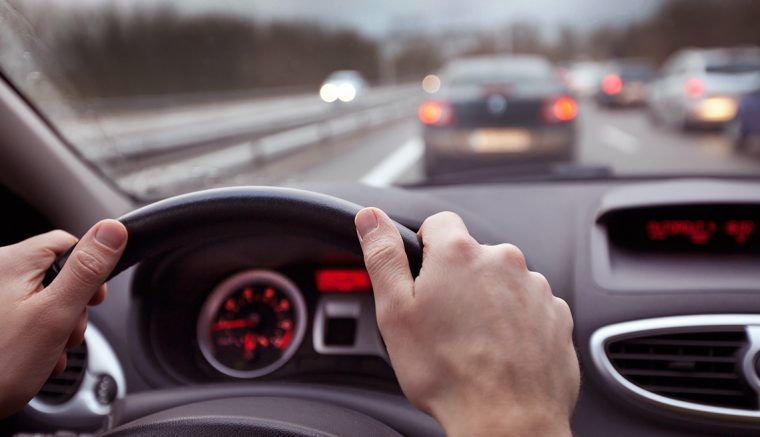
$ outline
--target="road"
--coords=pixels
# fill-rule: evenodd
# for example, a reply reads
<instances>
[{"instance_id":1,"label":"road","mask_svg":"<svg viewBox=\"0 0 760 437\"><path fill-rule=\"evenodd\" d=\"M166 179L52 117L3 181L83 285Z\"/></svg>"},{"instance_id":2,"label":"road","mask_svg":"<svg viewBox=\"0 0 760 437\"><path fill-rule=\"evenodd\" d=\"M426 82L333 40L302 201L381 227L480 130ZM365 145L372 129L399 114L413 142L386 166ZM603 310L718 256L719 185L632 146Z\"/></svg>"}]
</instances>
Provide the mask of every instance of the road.
<instances>
[{"instance_id":1,"label":"road","mask_svg":"<svg viewBox=\"0 0 760 437\"><path fill-rule=\"evenodd\" d=\"M415 118L415 107L420 97L413 94L401 103L395 101L372 107L374 116L365 109L280 132L270 133L263 138L200 149L190 148L179 155L160 158L123 163L117 180L139 196L160 197L178 192L213 186L260 184L267 185L294 184L312 181L359 181L372 185L385 185L411 183L424 179L421 164L423 149L419 126ZM578 164L592 166L607 166L616 175L711 174L760 174L760 153L749 156L736 154L727 138L720 132L682 132L670 127L652 125L642 109L602 109L590 102L582 102L580 110ZM343 117L343 127L329 135L320 135L330 123L334 124ZM276 155L255 156L262 150L279 151Z\"/></svg>"}]
</instances>

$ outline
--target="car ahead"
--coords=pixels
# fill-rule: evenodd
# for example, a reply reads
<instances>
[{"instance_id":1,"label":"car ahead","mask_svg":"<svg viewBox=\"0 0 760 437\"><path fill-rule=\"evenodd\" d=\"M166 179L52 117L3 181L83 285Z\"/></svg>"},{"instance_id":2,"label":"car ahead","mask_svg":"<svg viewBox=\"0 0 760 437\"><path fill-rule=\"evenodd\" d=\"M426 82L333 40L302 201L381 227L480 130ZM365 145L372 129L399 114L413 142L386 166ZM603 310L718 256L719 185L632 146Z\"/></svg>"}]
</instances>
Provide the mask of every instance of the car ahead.
<instances>
[{"instance_id":1,"label":"car ahead","mask_svg":"<svg viewBox=\"0 0 760 437\"><path fill-rule=\"evenodd\" d=\"M433 177L456 171L529 162L568 161L573 159L576 137L575 128L578 106L558 78L550 62L538 56L505 56L501 57L477 57L458 59L446 65L440 75L442 83L441 91L420 105L418 115L424 127L423 136L425 145L424 164L427 175Z\"/></svg>"},{"instance_id":2,"label":"car ahead","mask_svg":"<svg viewBox=\"0 0 760 437\"><path fill-rule=\"evenodd\" d=\"M607 69L606 73L601 76L596 93L596 100L599 105L606 107L618 107L639 106L645 103L649 85L656 78L656 71L652 65L646 61L635 59L623 59L612 62Z\"/></svg>"},{"instance_id":3,"label":"car ahead","mask_svg":"<svg viewBox=\"0 0 760 437\"><path fill-rule=\"evenodd\" d=\"M348 103L356 100L367 89L367 83L359 72L352 70L342 70L331 73L323 83L320 88L320 98L327 103Z\"/></svg>"},{"instance_id":4,"label":"car ahead","mask_svg":"<svg viewBox=\"0 0 760 437\"><path fill-rule=\"evenodd\" d=\"M649 103L651 120L687 129L692 128L722 128L736 116L738 105L738 97L753 90L760 72L760 48L745 47L739 48L688 49L677 52L664 64L662 77L653 85Z\"/></svg>"},{"instance_id":5,"label":"car ahead","mask_svg":"<svg viewBox=\"0 0 760 437\"><path fill-rule=\"evenodd\" d=\"M729 124L728 129L728 133L735 147L738 152L752 152L757 151L760 144L760 86L753 91L742 96L739 101L736 117Z\"/></svg>"}]
</instances>

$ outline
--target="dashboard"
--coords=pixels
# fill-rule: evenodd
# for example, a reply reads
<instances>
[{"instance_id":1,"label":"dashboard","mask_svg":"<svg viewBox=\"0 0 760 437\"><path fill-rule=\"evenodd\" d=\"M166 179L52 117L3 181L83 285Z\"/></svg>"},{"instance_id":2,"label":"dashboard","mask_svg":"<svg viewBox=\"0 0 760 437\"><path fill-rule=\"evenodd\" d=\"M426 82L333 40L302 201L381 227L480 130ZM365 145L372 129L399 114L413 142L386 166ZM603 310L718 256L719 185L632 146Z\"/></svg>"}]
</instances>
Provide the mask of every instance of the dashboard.
<instances>
[{"instance_id":1,"label":"dashboard","mask_svg":"<svg viewBox=\"0 0 760 437\"><path fill-rule=\"evenodd\" d=\"M572 427L576 435L598 435L598 429L620 436L741 435L760 431L760 379L757 362L760 351L760 257L757 250L760 183L706 179L682 179L670 181L595 181L407 188L375 188L346 184L299 187L330 194L356 203L379 206L412 230L436 211L451 210L461 215L473 235L483 244L514 243L524 251L529 267L546 275L556 295L570 303L575 321L574 335L584 380ZM111 281L109 299L91 313L92 324L107 337L123 369L127 404L135 409L126 419L139 417L136 399L154 390L182 389L176 403L189 401L187 389L209 387L256 391L273 383L315 384L401 395L376 327L372 295L361 260L314 234L262 235L253 234L188 245L181 250L149 259Z\"/></svg>"}]
</instances>

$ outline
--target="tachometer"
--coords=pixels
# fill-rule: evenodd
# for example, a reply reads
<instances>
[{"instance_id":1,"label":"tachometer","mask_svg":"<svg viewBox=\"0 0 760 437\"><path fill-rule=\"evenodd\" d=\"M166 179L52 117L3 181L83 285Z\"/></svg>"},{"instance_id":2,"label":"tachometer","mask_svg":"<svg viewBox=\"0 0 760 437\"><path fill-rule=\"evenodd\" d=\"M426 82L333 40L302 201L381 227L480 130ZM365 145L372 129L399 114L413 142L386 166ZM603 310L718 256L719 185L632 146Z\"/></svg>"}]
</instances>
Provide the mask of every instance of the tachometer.
<instances>
[{"instance_id":1,"label":"tachometer","mask_svg":"<svg viewBox=\"0 0 760 437\"><path fill-rule=\"evenodd\" d=\"M292 357L304 336L306 323L306 310L302 295L294 283L280 273L264 270L241 272L221 283L212 293L202 307L198 322L197 333L200 350L208 362L217 370L227 375L240 378L253 378L268 374L280 367Z\"/></svg>"}]
</instances>

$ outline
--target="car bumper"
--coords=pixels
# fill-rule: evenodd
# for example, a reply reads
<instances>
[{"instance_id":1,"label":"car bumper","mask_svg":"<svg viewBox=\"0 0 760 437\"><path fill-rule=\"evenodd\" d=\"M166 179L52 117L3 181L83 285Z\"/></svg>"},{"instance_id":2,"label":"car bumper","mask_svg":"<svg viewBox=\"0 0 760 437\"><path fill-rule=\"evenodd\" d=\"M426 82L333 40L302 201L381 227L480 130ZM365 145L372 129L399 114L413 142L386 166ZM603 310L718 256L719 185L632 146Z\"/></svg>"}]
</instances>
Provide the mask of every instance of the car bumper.
<instances>
[{"instance_id":1,"label":"car bumper","mask_svg":"<svg viewBox=\"0 0 760 437\"><path fill-rule=\"evenodd\" d=\"M503 165L513 163L544 161L563 161L572 159L575 143L575 128L571 123L559 127L532 129L518 128L444 129L427 129L424 138L428 167L438 167L439 169L466 168Z\"/></svg>"}]
</instances>

